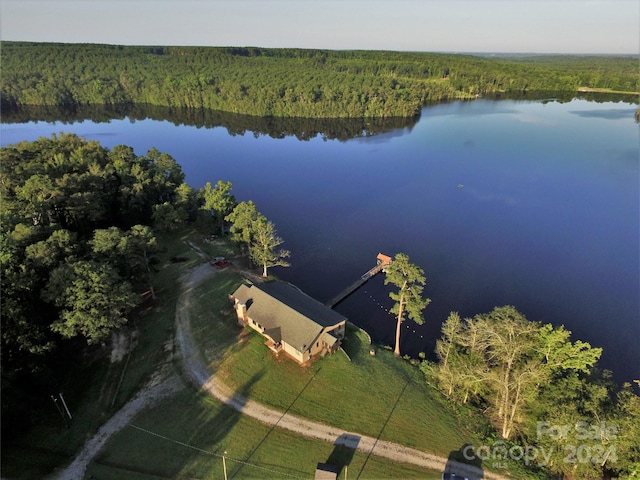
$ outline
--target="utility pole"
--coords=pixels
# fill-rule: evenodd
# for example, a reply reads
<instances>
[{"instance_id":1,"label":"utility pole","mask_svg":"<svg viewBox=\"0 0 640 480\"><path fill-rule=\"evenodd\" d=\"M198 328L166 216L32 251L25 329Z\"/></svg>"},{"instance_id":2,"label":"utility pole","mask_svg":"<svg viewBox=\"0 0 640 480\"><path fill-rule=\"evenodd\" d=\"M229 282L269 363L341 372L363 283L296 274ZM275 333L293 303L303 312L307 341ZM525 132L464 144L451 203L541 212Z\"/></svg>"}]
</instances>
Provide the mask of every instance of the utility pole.
<instances>
[{"instance_id":1,"label":"utility pole","mask_svg":"<svg viewBox=\"0 0 640 480\"><path fill-rule=\"evenodd\" d=\"M63 397L62 393L59 393L60 398L62 402L68 416L70 420L72 419L72 415L71 414Z\"/></svg>"},{"instance_id":2,"label":"utility pole","mask_svg":"<svg viewBox=\"0 0 640 480\"><path fill-rule=\"evenodd\" d=\"M51 398L58 411L63 419L64 421L65 417L65 416L56 398L52 395L51 394Z\"/></svg>"},{"instance_id":3,"label":"utility pole","mask_svg":"<svg viewBox=\"0 0 640 480\"><path fill-rule=\"evenodd\" d=\"M227 451L224 451L222 458L223 459L223 463L224 479L227 480L228 480L227 476L226 461L225 455L227 454Z\"/></svg>"}]
</instances>

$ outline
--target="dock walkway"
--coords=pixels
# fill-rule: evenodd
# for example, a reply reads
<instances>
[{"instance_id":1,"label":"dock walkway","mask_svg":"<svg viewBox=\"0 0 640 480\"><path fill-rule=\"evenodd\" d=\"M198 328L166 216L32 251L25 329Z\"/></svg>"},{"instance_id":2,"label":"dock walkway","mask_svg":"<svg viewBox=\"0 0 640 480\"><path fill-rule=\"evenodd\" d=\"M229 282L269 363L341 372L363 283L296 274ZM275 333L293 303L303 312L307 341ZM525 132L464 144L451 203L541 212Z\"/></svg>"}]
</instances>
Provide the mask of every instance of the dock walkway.
<instances>
[{"instance_id":1,"label":"dock walkway","mask_svg":"<svg viewBox=\"0 0 640 480\"><path fill-rule=\"evenodd\" d=\"M326 307L332 308L343 300L365 283L372 277L390 265L390 263L386 262L380 262L364 274L361 277L338 294L325 303Z\"/></svg>"}]
</instances>

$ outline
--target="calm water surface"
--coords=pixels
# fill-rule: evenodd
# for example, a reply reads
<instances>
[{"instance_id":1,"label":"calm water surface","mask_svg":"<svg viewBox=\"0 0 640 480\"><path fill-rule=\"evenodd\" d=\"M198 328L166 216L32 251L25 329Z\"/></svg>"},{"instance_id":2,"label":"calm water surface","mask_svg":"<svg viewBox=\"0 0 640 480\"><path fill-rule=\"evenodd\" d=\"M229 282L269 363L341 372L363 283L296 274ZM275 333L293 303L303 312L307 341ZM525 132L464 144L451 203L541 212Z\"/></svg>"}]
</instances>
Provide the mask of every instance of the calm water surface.
<instances>
[{"instance_id":1,"label":"calm water surface","mask_svg":"<svg viewBox=\"0 0 640 480\"><path fill-rule=\"evenodd\" d=\"M486 312L498 305L514 305L530 319L563 325L574 333L573 337L604 348L601 366L612 369L620 382L640 377L639 144L639 128L632 116L637 107L626 103L595 103L579 100L566 103L483 101L445 104L425 108L417 125L375 136L344 141L315 138L303 142L293 137L278 139L258 134L230 135L225 128L201 128L157 120L59 123L36 122L2 125L2 146L67 130L106 145L130 144L140 156L153 146L172 155L183 167L189 184L199 189L206 181L231 180L237 200L254 200L259 210L275 223L291 254L292 267L273 269L276 274L324 302L373 266L376 254L404 252L426 271L426 295L433 300L425 311L426 325L405 324L402 345L406 353L432 352L442 321L454 310L465 316ZM380 275L336 307L383 344L393 344L394 318L386 312L391 303Z\"/></svg>"}]
</instances>

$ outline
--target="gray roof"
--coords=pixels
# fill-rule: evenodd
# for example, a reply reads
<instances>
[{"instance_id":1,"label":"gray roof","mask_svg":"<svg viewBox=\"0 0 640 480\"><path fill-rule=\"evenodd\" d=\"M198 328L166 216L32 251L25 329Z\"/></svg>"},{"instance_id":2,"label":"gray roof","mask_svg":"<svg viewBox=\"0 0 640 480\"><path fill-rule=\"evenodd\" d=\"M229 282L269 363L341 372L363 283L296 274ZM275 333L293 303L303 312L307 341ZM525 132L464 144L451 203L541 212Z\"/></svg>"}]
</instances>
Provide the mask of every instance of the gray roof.
<instances>
[{"instance_id":1,"label":"gray roof","mask_svg":"<svg viewBox=\"0 0 640 480\"><path fill-rule=\"evenodd\" d=\"M280 281L274 281L261 284L242 285L232 294L235 298L247 305L247 313L255 322L260 324L275 341L282 340L302 353L306 350L316 341L325 327L332 327L345 320L345 317L317 301L289 283ZM270 334L279 332L279 339Z\"/></svg>"}]
</instances>

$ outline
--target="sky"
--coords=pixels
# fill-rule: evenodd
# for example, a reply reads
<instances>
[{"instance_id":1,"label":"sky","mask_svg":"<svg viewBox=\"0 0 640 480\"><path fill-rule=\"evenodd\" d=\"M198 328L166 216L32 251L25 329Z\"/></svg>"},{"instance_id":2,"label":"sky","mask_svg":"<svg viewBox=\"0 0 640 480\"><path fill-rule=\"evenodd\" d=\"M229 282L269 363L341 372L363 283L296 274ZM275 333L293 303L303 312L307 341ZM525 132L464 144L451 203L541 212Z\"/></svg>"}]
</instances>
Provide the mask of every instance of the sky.
<instances>
[{"instance_id":1,"label":"sky","mask_svg":"<svg viewBox=\"0 0 640 480\"><path fill-rule=\"evenodd\" d=\"M172 0L0 0L0 40L148 45L248 46L448 52L598 53L605 54L640 54L640 1L636 0Z\"/></svg>"}]
</instances>

